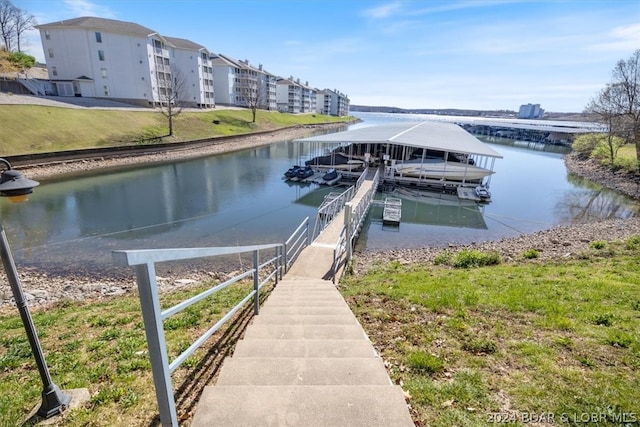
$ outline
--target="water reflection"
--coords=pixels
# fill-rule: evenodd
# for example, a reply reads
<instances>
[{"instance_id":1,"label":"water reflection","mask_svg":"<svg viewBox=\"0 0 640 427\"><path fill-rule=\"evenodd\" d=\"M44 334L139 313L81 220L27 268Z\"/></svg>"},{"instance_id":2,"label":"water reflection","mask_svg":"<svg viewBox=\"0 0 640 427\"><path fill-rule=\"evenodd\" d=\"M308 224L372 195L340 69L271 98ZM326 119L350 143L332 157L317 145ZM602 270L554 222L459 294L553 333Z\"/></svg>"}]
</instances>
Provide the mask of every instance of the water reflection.
<instances>
[{"instance_id":1,"label":"water reflection","mask_svg":"<svg viewBox=\"0 0 640 427\"><path fill-rule=\"evenodd\" d=\"M281 178L284 171L312 155L307 147L286 141L267 146L218 156L125 170L89 174L59 181L43 182L26 204L13 205L0 198L0 215L19 264L51 270L112 270L111 251L115 249L233 245L283 241L306 216L313 217L325 194L343 189L286 183ZM492 203L483 206L442 197L420 198L404 197L400 228L382 228L380 208L372 209L357 245L372 250L443 245L497 239L545 229L556 225L610 217L626 218L638 215L638 205L630 199L567 174L561 152L495 140L489 143L505 157L495 163L496 174L491 179Z\"/></svg>"}]
</instances>

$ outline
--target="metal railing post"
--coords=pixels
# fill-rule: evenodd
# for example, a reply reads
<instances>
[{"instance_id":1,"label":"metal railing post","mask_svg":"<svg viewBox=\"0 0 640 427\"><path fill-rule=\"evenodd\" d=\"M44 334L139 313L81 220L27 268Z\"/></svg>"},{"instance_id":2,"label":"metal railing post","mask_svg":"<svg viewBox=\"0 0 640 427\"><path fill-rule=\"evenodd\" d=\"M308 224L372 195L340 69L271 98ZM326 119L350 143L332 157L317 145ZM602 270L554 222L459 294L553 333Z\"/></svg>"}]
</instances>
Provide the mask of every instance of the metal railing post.
<instances>
[{"instance_id":1,"label":"metal railing post","mask_svg":"<svg viewBox=\"0 0 640 427\"><path fill-rule=\"evenodd\" d=\"M259 314L259 302L260 304L259 297L259 251L254 249L253 253L254 273L253 282L255 295L254 293L254 314L257 315Z\"/></svg>"},{"instance_id":2,"label":"metal railing post","mask_svg":"<svg viewBox=\"0 0 640 427\"><path fill-rule=\"evenodd\" d=\"M283 248L283 257L284 271L285 273L288 272L288 246L286 242L285 241Z\"/></svg>"},{"instance_id":3,"label":"metal railing post","mask_svg":"<svg viewBox=\"0 0 640 427\"><path fill-rule=\"evenodd\" d=\"M178 427L177 413L174 398L166 344L157 284L155 278L155 271L154 264L150 262L135 266L137 282L150 358L160 416L160 420L163 427Z\"/></svg>"},{"instance_id":4,"label":"metal railing post","mask_svg":"<svg viewBox=\"0 0 640 427\"><path fill-rule=\"evenodd\" d=\"M352 221L353 211L351 202L345 203L345 213L344 217L345 227L345 232L347 255L347 260L351 259L352 251L351 245Z\"/></svg>"}]
</instances>

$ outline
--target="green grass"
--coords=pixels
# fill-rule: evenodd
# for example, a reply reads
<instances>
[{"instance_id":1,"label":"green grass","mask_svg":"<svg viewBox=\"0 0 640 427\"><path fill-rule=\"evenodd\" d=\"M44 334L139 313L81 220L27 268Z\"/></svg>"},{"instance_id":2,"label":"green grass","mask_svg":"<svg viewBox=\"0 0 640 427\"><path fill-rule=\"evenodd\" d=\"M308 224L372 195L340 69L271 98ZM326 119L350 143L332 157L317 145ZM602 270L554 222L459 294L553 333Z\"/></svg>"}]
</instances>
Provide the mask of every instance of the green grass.
<instances>
[{"instance_id":1,"label":"green grass","mask_svg":"<svg viewBox=\"0 0 640 427\"><path fill-rule=\"evenodd\" d=\"M456 269L453 262L460 255L449 252L441 257L437 265L402 265L396 262L377 266L362 276L342 279L341 290L389 367L391 378L409 394L413 417L418 425L441 426L484 426L497 414L511 414L521 426L532 416L551 414L559 421L562 415L580 417L584 414L601 414L607 419L599 425L621 425L614 422L619 413L640 420L640 291L640 239L636 235L623 242L597 242L582 258L543 263L532 256L514 262Z\"/></svg>"},{"instance_id":2,"label":"green grass","mask_svg":"<svg viewBox=\"0 0 640 427\"><path fill-rule=\"evenodd\" d=\"M194 112L184 111L174 118L174 137L168 139L168 121L161 113L150 110L132 111L91 110L25 105L0 105L0 123L2 123L2 155L6 156L22 154L139 144L150 144L160 142L177 142L276 129L288 126L347 121L349 119L315 114L296 115L276 112L258 111L255 124L251 122L252 116L250 110L210 110Z\"/></svg>"},{"instance_id":3,"label":"green grass","mask_svg":"<svg viewBox=\"0 0 640 427\"><path fill-rule=\"evenodd\" d=\"M155 423L158 412L140 306L136 295L95 302L65 301L45 310L32 310L33 317L52 378L61 389L88 388L91 398L85 407L64 414L64 426L110 426L114 425L145 426ZM42 384L20 319L17 314L0 316L0 426L20 425L27 417L29 412L41 402ZM208 341L204 349L197 350L172 376L180 414L190 412L190 406L219 367L225 354L238 338L238 333L249 318L246 314L238 317ZM244 283L227 288L165 321L165 331L171 360L187 348L190 344L251 290L251 284ZM161 296L164 308L188 298L204 288L199 286L191 290L183 290ZM245 313L252 313L249 303Z\"/></svg>"}]
</instances>

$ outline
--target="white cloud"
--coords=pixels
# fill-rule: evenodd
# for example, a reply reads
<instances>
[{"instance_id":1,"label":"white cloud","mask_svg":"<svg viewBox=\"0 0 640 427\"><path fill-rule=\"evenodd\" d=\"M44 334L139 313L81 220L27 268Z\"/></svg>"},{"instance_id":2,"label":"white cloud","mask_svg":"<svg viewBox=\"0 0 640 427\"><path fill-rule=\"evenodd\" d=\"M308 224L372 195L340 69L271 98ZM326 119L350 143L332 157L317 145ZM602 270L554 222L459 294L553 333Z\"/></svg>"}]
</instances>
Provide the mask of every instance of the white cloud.
<instances>
[{"instance_id":1,"label":"white cloud","mask_svg":"<svg viewBox=\"0 0 640 427\"><path fill-rule=\"evenodd\" d=\"M623 52L640 49L640 24L631 24L633 25L615 27L600 38L601 42L591 45L592 49L598 51L623 51ZM604 37L605 41L601 41Z\"/></svg>"},{"instance_id":2,"label":"white cloud","mask_svg":"<svg viewBox=\"0 0 640 427\"><path fill-rule=\"evenodd\" d=\"M96 4L86 0L65 0L64 2L67 10L71 13L73 17L92 16L111 19L116 18L116 14L109 8L105 6Z\"/></svg>"},{"instance_id":3,"label":"white cloud","mask_svg":"<svg viewBox=\"0 0 640 427\"><path fill-rule=\"evenodd\" d=\"M386 4L380 6L363 11L363 15L367 16L374 19L384 19L396 14L402 10L402 4L399 2L394 2Z\"/></svg>"}]
</instances>

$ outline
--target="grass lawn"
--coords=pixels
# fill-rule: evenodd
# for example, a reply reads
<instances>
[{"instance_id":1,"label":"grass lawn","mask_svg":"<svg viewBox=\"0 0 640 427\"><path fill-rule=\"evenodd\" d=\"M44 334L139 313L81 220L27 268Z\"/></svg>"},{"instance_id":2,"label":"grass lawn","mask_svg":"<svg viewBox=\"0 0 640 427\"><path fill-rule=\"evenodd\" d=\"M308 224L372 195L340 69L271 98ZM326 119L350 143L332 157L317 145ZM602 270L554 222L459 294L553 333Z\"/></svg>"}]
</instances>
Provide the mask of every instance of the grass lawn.
<instances>
[{"instance_id":1,"label":"grass lawn","mask_svg":"<svg viewBox=\"0 0 640 427\"><path fill-rule=\"evenodd\" d=\"M177 142L276 129L288 126L334 122L344 122L350 119L316 114L292 114L264 111L257 111L256 123L252 123L252 113L248 110L224 110L184 111L174 118L174 137L165 137L168 133L168 121L162 114L151 110L129 111L77 109L28 105L0 105L0 123L2 123L2 156L22 154L139 144L148 144L156 142Z\"/></svg>"},{"instance_id":2,"label":"grass lawn","mask_svg":"<svg viewBox=\"0 0 640 427\"><path fill-rule=\"evenodd\" d=\"M406 390L414 419L419 426L483 426L494 423L531 421L534 417L570 421L563 425L585 425L584 417L594 414L601 418L599 425L619 425L620 416L637 423L640 418L640 301L640 235L623 242L594 242L591 249L578 259L541 263L530 250L518 262L503 264L493 255L458 253L438 258L438 265L403 265L397 262L375 266L365 276L343 278L339 287L385 362L392 379ZM147 426L157 423L157 407L138 297L129 296L97 301L66 301L44 310L31 310L53 380L63 389L88 388L92 398L85 407L64 414L61 422L66 426ZM0 425L19 425L40 402L41 382L17 310L0 317ZM212 380L248 322L252 311L250 306L184 363L172 376L179 416L188 419L204 386ZM247 293L252 284L242 284L226 289L164 322L171 360ZM162 295L163 308L177 303L203 289L199 286Z\"/></svg>"},{"instance_id":3,"label":"grass lawn","mask_svg":"<svg viewBox=\"0 0 640 427\"><path fill-rule=\"evenodd\" d=\"M405 265L395 262L373 268L366 275L341 281L341 291L386 363L393 381L402 386L409 396L414 421L420 426L483 426L500 423L529 424L533 421L547 421L541 425L594 425L590 414L596 414L599 425L622 425L621 418L636 426L640 421L640 241L639 235L625 242L611 243L599 242L579 259L543 264L528 253L519 263L462 268L449 265L471 265L455 257L443 265Z\"/></svg>"},{"instance_id":4,"label":"grass lawn","mask_svg":"<svg viewBox=\"0 0 640 427\"><path fill-rule=\"evenodd\" d=\"M138 296L127 296L96 302L67 301L45 310L32 310L34 321L53 381L62 389L88 388L91 400L82 408L64 413L55 420L65 426L148 426L158 423L158 410ZM17 426L27 419L30 411L41 404L42 384L19 315L0 315L0 426ZM188 417L205 385L210 382L252 315L252 304L248 304L235 319L210 339L205 347L196 351L172 376L179 416ZM164 321L170 361L177 356L243 298L252 288L252 284L245 283L228 288ZM186 299L205 287L162 295L163 309Z\"/></svg>"}]
</instances>

